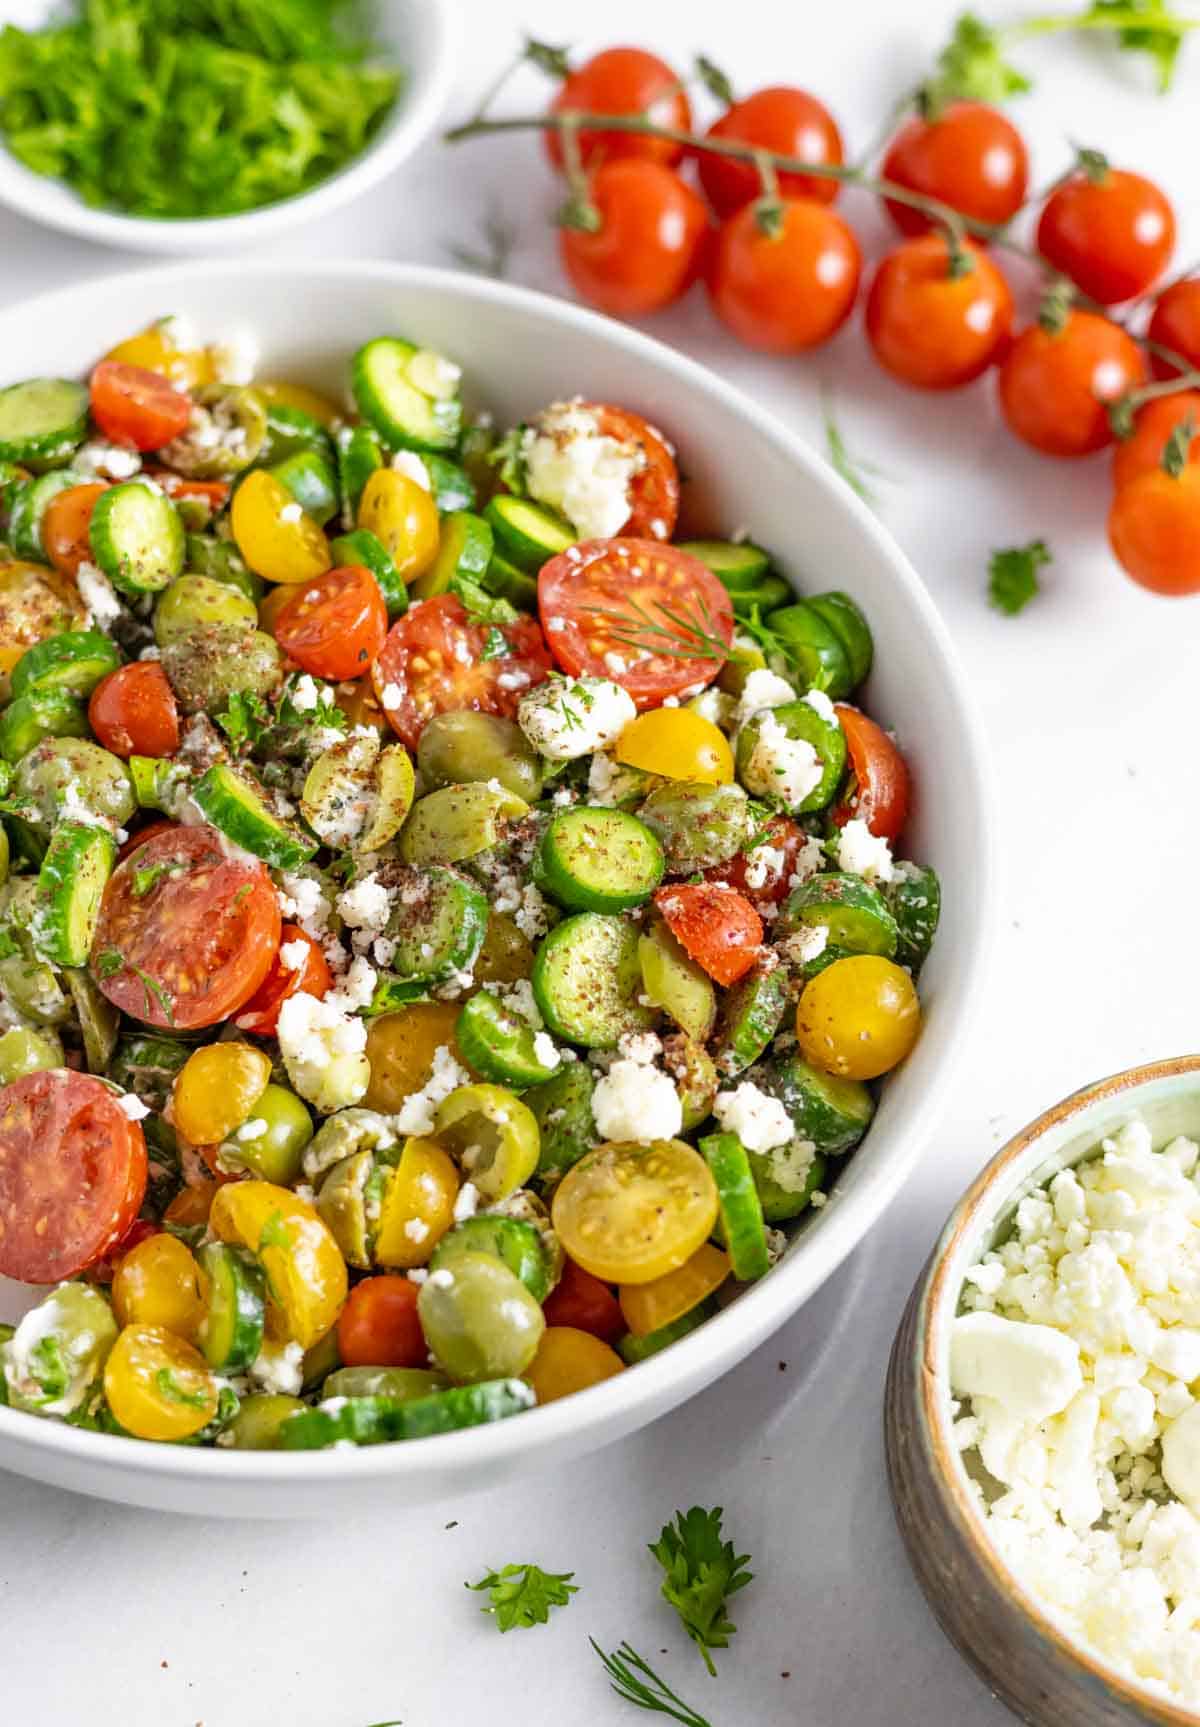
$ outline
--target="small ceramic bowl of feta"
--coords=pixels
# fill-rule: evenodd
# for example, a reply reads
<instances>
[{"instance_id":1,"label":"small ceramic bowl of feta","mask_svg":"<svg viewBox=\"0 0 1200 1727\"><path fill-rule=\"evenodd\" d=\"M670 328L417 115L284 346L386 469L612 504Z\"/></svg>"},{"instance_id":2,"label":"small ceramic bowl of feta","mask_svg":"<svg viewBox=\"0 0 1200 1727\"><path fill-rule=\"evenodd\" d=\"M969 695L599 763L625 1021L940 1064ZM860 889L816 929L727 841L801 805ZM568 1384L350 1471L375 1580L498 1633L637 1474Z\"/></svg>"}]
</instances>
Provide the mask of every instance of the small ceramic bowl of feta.
<instances>
[{"instance_id":1,"label":"small ceramic bowl of feta","mask_svg":"<svg viewBox=\"0 0 1200 1727\"><path fill-rule=\"evenodd\" d=\"M1014 1138L982 1172L951 1216L910 1299L894 1344L886 1392L885 1435L893 1504L914 1571L944 1631L1002 1700L1034 1727L1104 1727L1147 1722L1193 1727L1200 1721L1200 1055L1172 1059L1109 1077L1055 1105Z\"/></svg>"}]
</instances>

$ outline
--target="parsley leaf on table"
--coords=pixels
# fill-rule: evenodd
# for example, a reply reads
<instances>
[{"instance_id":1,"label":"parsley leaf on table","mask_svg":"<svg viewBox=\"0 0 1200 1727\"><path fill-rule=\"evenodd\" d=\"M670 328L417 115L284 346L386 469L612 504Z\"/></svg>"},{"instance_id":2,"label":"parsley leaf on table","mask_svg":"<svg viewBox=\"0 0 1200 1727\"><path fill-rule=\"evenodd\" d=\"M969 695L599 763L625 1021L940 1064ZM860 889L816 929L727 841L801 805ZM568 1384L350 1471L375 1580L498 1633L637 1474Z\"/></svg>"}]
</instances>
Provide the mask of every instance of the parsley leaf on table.
<instances>
[{"instance_id":1,"label":"parsley leaf on table","mask_svg":"<svg viewBox=\"0 0 1200 1727\"><path fill-rule=\"evenodd\" d=\"M996 609L1009 616L1016 616L1040 591L1038 571L1052 562L1052 555L1043 540L1037 539L1024 546L999 549L992 553L989 562L989 599Z\"/></svg>"},{"instance_id":2,"label":"parsley leaf on table","mask_svg":"<svg viewBox=\"0 0 1200 1727\"><path fill-rule=\"evenodd\" d=\"M685 1513L677 1512L674 1522L664 1527L657 1542L649 1548L666 1573L662 1586L662 1596L677 1611L687 1633L699 1647L711 1675L716 1673L710 1650L726 1647L736 1628L727 1616L728 1598L751 1582L752 1574L744 1569L750 1555L737 1555L733 1543L722 1539L722 1507L706 1510L696 1505Z\"/></svg>"},{"instance_id":3,"label":"parsley leaf on table","mask_svg":"<svg viewBox=\"0 0 1200 1727\"><path fill-rule=\"evenodd\" d=\"M1031 89L1031 81L1004 58L1004 33L968 12L958 16L950 40L939 54L933 75L923 84L918 94L918 105L927 118L937 118L950 103L960 100L973 100L995 105Z\"/></svg>"},{"instance_id":4,"label":"parsley leaf on table","mask_svg":"<svg viewBox=\"0 0 1200 1727\"><path fill-rule=\"evenodd\" d=\"M498 1571L491 1570L477 1583L464 1585L471 1591L489 1591L490 1603L480 1610L494 1615L497 1627L503 1633L515 1628L527 1628L548 1622L550 1608L568 1606L572 1594L578 1591L572 1580L574 1573L559 1574L547 1573L535 1564L509 1564Z\"/></svg>"}]
</instances>

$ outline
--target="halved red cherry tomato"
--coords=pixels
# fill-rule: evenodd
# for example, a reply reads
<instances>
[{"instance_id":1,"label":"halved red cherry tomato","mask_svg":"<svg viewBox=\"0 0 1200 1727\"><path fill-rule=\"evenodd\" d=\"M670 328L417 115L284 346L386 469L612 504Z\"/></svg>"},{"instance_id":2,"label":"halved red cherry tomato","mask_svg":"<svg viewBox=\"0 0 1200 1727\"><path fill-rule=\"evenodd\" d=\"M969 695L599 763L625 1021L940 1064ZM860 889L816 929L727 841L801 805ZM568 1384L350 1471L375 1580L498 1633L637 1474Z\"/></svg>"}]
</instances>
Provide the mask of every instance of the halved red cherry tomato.
<instances>
[{"instance_id":1,"label":"halved red cherry tomato","mask_svg":"<svg viewBox=\"0 0 1200 1727\"><path fill-rule=\"evenodd\" d=\"M569 1326L611 1343L627 1329L616 1297L609 1286L585 1270L568 1257L564 1262L561 1279L542 1306L547 1326L554 1327Z\"/></svg>"},{"instance_id":2,"label":"halved red cherry tomato","mask_svg":"<svg viewBox=\"0 0 1200 1727\"><path fill-rule=\"evenodd\" d=\"M175 833L179 825L166 819L156 819L149 822L121 843L118 852L118 863L123 862L135 851L151 839L163 833Z\"/></svg>"},{"instance_id":3,"label":"halved red cherry tomato","mask_svg":"<svg viewBox=\"0 0 1200 1727\"><path fill-rule=\"evenodd\" d=\"M762 919L746 897L725 883L705 883L665 887L657 891L653 899L672 933L693 959L722 987L734 983L753 966L764 937Z\"/></svg>"},{"instance_id":4,"label":"halved red cherry tomato","mask_svg":"<svg viewBox=\"0 0 1200 1727\"><path fill-rule=\"evenodd\" d=\"M843 160L843 144L837 125L825 105L805 90L787 86L772 86L755 92L732 105L709 129L708 138L741 142L818 165L838 166ZM700 180L717 216L724 218L759 196L763 180L752 163L701 151L697 157ZM780 191L786 196L812 198L829 204L835 200L840 189L838 180L783 171L778 176Z\"/></svg>"},{"instance_id":5,"label":"halved red cherry tomato","mask_svg":"<svg viewBox=\"0 0 1200 1727\"><path fill-rule=\"evenodd\" d=\"M765 232L754 204L746 205L723 223L711 252L707 285L715 312L744 344L770 352L797 352L819 345L831 337L850 314L858 290L862 255L854 233L835 211L811 198L782 199L778 229Z\"/></svg>"},{"instance_id":6,"label":"halved red cherry tomato","mask_svg":"<svg viewBox=\"0 0 1200 1727\"><path fill-rule=\"evenodd\" d=\"M1170 395L1152 399L1136 412L1132 434L1116 443L1113 458L1113 482L1118 491L1137 477L1160 467L1166 444L1178 426L1190 417L1195 427L1200 428L1200 391L1181 390ZM1190 463L1200 461L1200 438L1193 437L1188 446L1187 458Z\"/></svg>"},{"instance_id":7,"label":"halved red cherry tomato","mask_svg":"<svg viewBox=\"0 0 1200 1727\"><path fill-rule=\"evenodd\" d=\"M601 433L620 442L638 446L642 462L630 483L631 512L620 532L625 536L669 540L674 532L679 510L680 484L674 449L660 431L635 411L610 404L587 402L580 406L594 416Z\"/></svg>"},{"instance_id":8,"label":"halved red cherry tomato","mask_svg":"<svg viewBox=\"0 0 1200 1727\"><path fill-rule=\"evenodd\" d=\"M41 535L43 548L52 566L63 574L73 577L77 575L80 564L92 558L89 534L91 517L96 501L107 488L103 481L73 486L55 495L48 504L42 518Z\"/></svg>"},{"instance_id":9,"label":"halved red cherry tomato","mask_svg":"<svg viewBox=\"0 0 1200 1727\"><path fill-rule=\"evenodd\" d=\"M796 853L807 837L799 824L785 816L775 815L765 825L762 847L739 853L725 863L711 867L704 872L706 880L730 885L756 905L780 903L788 894L790 878L794 870ZM762 856L766 848L782 854L780 861L771 860L768 868ZM747 881L747 871L753 872L756 882L760 869L763 876L761 884L751 887Z\"/></svg>"},{"instance_id":10,"label":"halved red cherry tomato","mask_svg":"<svg viewBox=\"0 0 1200 1727\"><path fill-rule=\"evenodd\" d=\"M654 54L636 47L615 47L597 53L566 77L551 105L551 112L575 111L608 114L644 114L657 126L689 130L692 112L680 79L671 67ZM683 147L670 141L631 133L586 131L579 135L581 158L586 163L599 154L606 161L635 157L670 165L682 159ZM546 134L546 151L555 167L564 167L561 140L555 131Z\"/></svg>"},{"instance_id":11,"label":"halved red cherry tomato","mask_svg":"<svg viewBox=\"0 0 1200 1727\"><path fill-rule=\"evenodd\" d=\"M1189 465L1176 477L1160 468L1140 476L1115 494L1108 520L1109 541L1119 562L1136 583L1158 594L1175 596L1200 592L1200 466Z\"/></svg>"},{"instance_id":12,"label":"halved red cherry tomato","mask_svg":"<svg viewBox=\"0 0 1200 1727\"><path fill-rule=\"evenodd\" d=\"M337 1322L338 1353L344 1366L423 1368L428 1364L428 1351L418 1313L418 1287L403 1276L388 1275L370 1277L357 1284L350 1294Z\"/></svg>"},{"instance_id":13,"label":"halved red cherry tomato","mask_svg":"<svg viewBox=\"0 0 1200 1727\"><path fill-rule=\"evenodd\" d=\"M950 104L936 119L914 118L900 129L884 156L882 177L915 192L937 199L970 217L989 224L1005 224L1024 202L1028 176L1028 157L1021 135L1004 115L982 103L962 101ZM932 225L924 212L894 200L885 200L888 213L902 233L910 235L927 231Z\"/></svg>"},{"instance_id":14,"label":"halved red cherry tomato","mask_svg":"<svg viewBox=\"0 0 1200 1727\"><path fill-rule=\"evenodd\" d=\"M904 757L888 734L871 718L856 708L843 704L835 704L835 710L846 739L848 755L855 783L853 789L839 801L832 813L832 818L839 827L856 818L863 820L872 834L893 841L899 837L907 818L910 799L910 776Z\"/></svg>"},{"instance_id":15,"label":"halved red cherry tomato","mask_svg":"<svg viewBox=\"0 0 1200 1727\"><path fill-rule=\"evenodd\" d=\"M586 542L547 561L538 578L539 612L554 659L567 674L610 678L626 689L639 709L654 707L690 688L701 689L717 676L723 662L717 644L731 642L734 628L732 606L726 589L701 562L679 549L650 539L620 537ZM662 629L672 633L688 658L661 651ZM713 657L689 657L692 651Z\"/></svg>"},{"instance_id":16,"label":"halved red cherry tomato","mask_svg":"<svg viewBox=\"0 0 1200 1727\"><path fill-rule=\"evenodd\" d=\"M145 471L172 499L206 503L214 516L228 503L231 488L225 481L197 479L168 470L153 468Z\"/></svg>"},{"instance_id":17,"label":"halved red cherry tomato","mask_svg":"<svg viewBox=\"0 0 1200 1727\"><path fill-rule=\"evenodd\" d=\"M484 660L480 657L489 632L469 618L459 599L446 593L416 604L393 625L371 670L376 692L390 725L410 749L415 749L424 725L436 713L464 710L482 711L512 718L525 691L546 679L552 665L539 625L526 616L511 625L497 626L510 647L510 654Z\"/></svg>"},{"instance_id":18,"label":"halved red cherry tomato","mask_svg":"<svg viewBox=\"0 0 1200 1727\"><path fill-rule=\"evenodd\" d=\"M241 1010L233 1018L238 1029L262 1037L274 1036L281 1006L291 996L300 992L317 997L324 997L332 986L332 976L324 954L318 943L296 924L283 923L280 934L280 948L263 983ZM298 966L285 966L282 956L284 949L294 949L297 944L303 945L305 952Z\"/></svg>"},{"instance_id":19,"label":"halved red cherry tomato","mask_svg":"<svg viewBox=\"0 0 1200 1727\"><path fill-rule=\"evenodd\" d=\"M1017 336L1000 366L998 382L1000 405L1011 430L1025 442L1044 453L1062 457L1079 457L1101 449L1114 440L1106 406L1134 388L1146 376L1143 355L1133 338L1111 320L1098 314L1076 309L1069 313L1062 328L1053 332L1032 324Z\"/></svg>"},{"instance_id":20,"label":"halved red cherry tomato","mask_svg":"<svg viewBox=\"0 0 1200 1727\"><path fill-rule=\"evenodd\" d=\"M957 388L979 377L1001 353L1009 338L1013 317L1013 296L1003 273L979 247L966 241L961 248L958 267L952 267L948 244L943 234L927 234L908 239L882 260L871 285L866 305L866 330L877 360L895 377L918 388L940 390Z\"/></svg>"},{"instance_id":21,"label":"halved red cherry tomato","mask_svg":"<svg viewBox=\"0 0 1200 1727\"><path fill-rule=\"evenodd\" d=\"M281 925L278 896L265 866L244 856L231 857L217 832L208 826L174 827L141 843L114 872L105 887L89 967L102 993L129 1016L161 1028L187 1030L212 1025L232 1014L254 994L268 973L278 949Z\"/></svg>"},{"instance_id":22,"label":"halved red cherry tomato","mask_svg":"<svg viewBox=\"0 0 1200 1727\"><path fill-rule=\"evenodd\" d=\"M114 443L129 445L140 451L153 451L162 447L187 429L192 409L190 397L175 388L160 374L142 367L111 361L102 361L93 371L90 381L91 414L102 434Z\"/></svg>"},{"instance_id":23,"label":"halved red cherry tomato","mask_svg":"<svg viewBox=\"0 0 1200 1727\"><path fill-rule=\"evenodd\" d=\"M1037 228L1037 246L1046 259L1093 299L1108 306L1145 293L1165 268L1175 245L1175 219L1170 203L1154 183L1135 173L1109 168L1097 173L1081 169L1057 186L1046 201Z\"/></svg>"},{"instance_id":24,"label":"halved red cherry tomato","mask_svg":"<svg viewBox=\"0 0 1200 1727\"><path fill-rule=\"evenodd\" d=\"M1149 341L1171 351L1189 367L1200 368L1200 277L1189 277L1171 284L1157 298L1147 333ZM1178 375L1180 367L1162 355L1151 354L1151 365L1155 376L1162 379Z\"/></svg>"},{"instance_id":25,"label":"halved red cherry tomato","mask_svg":"<svg viewBox=\"0 0 1200 1727\"><path fill-rule=\"evenodd\" d=\"M147 1150L141 1127L125 1115L110 1088L96 1078L63 1068L31 1073L0 1090L0 1274L27 1283L50 1284L72 1276L99 1260L126 1234L141 1205L147 1178Z\"/></svg>"},{"instance_id":26,"label":"halved red cherry tomato","mask_svg":"<svg viewBox=\"0 0 1200 1727\"><path fill-rule=\"evenodd\" d=\"M89 698L88 720L99 741L105 748L124 759L134 754L158 757L173 756L181 745L178 707L174 693L161 665L155 661L136 661L118 668L102 679Z\"/></svg>"},{"instance_id":27,"label":"halved red cherry tomato","mask_svg":"<svg viewBox=\"0 0 1200 1727\"><path fill-rule=\"evenodd\" d=\"M331 681L349 681L365 675L382 647L388 631L387 608L376 578L364 566L348 565L333 569L303 585L303 590L285 604L275 618L274 634L282 650L306 671Z\"/></svg>"},{"instance_id":28,"label":"halved red cherry tomato","mask_svg":"<svg viewBox=\"0 0 1200 1727\"><path fill-rule=\"evenodd\" d=\"M602 164L591 173L589 195L600 221L593 230L564 224L558 232L562 265L579 295L611 316L641 317L663 309L681 297L698 277L710 228L707 208L697 192L677 173L660 163L629 158Z\"/></svg>"}]
</instances>

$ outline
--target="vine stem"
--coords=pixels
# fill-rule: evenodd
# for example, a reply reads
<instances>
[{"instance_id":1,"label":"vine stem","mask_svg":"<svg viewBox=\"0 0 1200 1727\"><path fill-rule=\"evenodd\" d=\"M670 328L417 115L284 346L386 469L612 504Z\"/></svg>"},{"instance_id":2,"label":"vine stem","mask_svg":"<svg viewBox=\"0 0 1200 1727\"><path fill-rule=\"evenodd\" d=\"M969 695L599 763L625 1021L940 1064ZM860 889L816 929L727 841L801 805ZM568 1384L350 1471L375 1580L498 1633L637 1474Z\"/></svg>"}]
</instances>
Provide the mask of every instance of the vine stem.
<instances>
[{"instance_id":1,"label":"vine stem","mask_svg":"<svg viewBox=\"0 0 1200 1727\"><path fill-rule=\"evenodd\" d=\"M1124 11L1115 10L1101 14L1051 14L1018 22L997 31L1004 39L1012 41L1047 34L1078 30L1102 30L1110 32L1125 29L1152 29L1169 30L1181 36L1200 26L1200 18L1165 16L1157 17L1153 14L1131 7Z\"/></svg>"}]
</instances>

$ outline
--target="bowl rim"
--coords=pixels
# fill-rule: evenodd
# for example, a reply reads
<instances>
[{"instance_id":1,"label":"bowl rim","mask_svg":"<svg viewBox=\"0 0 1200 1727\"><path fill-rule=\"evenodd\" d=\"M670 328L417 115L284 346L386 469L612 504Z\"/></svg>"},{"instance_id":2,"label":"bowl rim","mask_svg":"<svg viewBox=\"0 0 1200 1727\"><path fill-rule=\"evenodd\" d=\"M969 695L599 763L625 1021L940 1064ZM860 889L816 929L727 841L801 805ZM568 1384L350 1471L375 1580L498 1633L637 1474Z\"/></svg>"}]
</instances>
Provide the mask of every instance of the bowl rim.
<instances>
[{"instance_id":1,"label":"bowl rim","mask_svg":"<svg viewBox=\"0 0 1200 1727\"><path fill-rule=\"evenodd\" d=\"M97 278L50 292L0 314L0 360L17 327L33 315L44 320L85 303L90 292L151 288L165 306L174 287L192 294L211 278L278 282L294 297L307 283L358 278L429 291L487 311L506 309L541 317L567 337L574 331L609 344L746 424L806 473L869 542L927 631L960 732L971 782L963 788L976 813L974 874L970 886L977 909L955 983L940 1011L954 1014L954 1031L925 1091L909 1103L910 1118L895 1149L856 1194L849 1215L835 1197L809 1228L806 1253L792 1254L705 1324L661 1355L571 1397L529 1411L520 1418L406 1443L339 1452L256 1452L156 1445L30 1418L0 1406L0 1439L5 1447L50 1452L117 1477L134 1465L140 1475L204 1485L231 1480L268 1487L331 1481L409 1480L443 1466L448 1474L488 1462L511 1465L520 1451L552 1447L591 1426L599 1429L597 1444L644 1424L699 1390L703 1362L708 1361L707 1384L747 1356L812 1295L874 1227L929 1142L955 1073L954 1057L981 1002L983 978L996 932L995 808L990 757L980 716L947 627L905 554L870 509L802 438L713 370L654 337L554 296L500 281L430 266L351 260L304 263L226 259L178 262Z\"/></svg>"},{"instance_id":2,"label":"bowl rim","mask_svg":"<svg viewBox=\"0 0 1200 1727\"><path fill-rule=\"evenodd\" d=\"M409 11L427 18L430 41L426 71L420 79L409 78L396 109L359 155L308 190L254 209L222 216L155 218L90 207L66 183L25 168L0 141L0 203L39 225L113 246L156 253L249 245L326 214L366 192L411 155L432 131L451 97L464 24L457 0L402 0Z\"/></svg>"},{"instance_id":3,"label":"bowl rim","mask_svg":"<svg viewBox=\"0 0 1200 1727\"><path fill-rule=\"evenodd\" d=\"M991 1587L1013 1601L1046 1641L1124 1703L1141 1710L1151 1701L1157 1712L1154 1720L1177 1727L1198 1727L1200 1714L1131 1679L1068 1635L1057 1620L1007 1566L986 1531L986 1524L969 1489L951 1429L950 1396L941 1371L948 1347L947 1330L956 1313L963 1279L958 1263L966 1237L975 1236L985 1218L996 1218L1020 1182L1013 1172L1042 1137L1099 1103L1126 1097L1162 1080L1200 1075L1200 1054L1166 1058L1108 1075L1067 1095L1010 1138L977 1176L954 1209L934 1249L928 1271L923 1275L916 1334L920 1417L946 1498L957 1517L957 1532Z\"/></svg>"}]
</instances>

